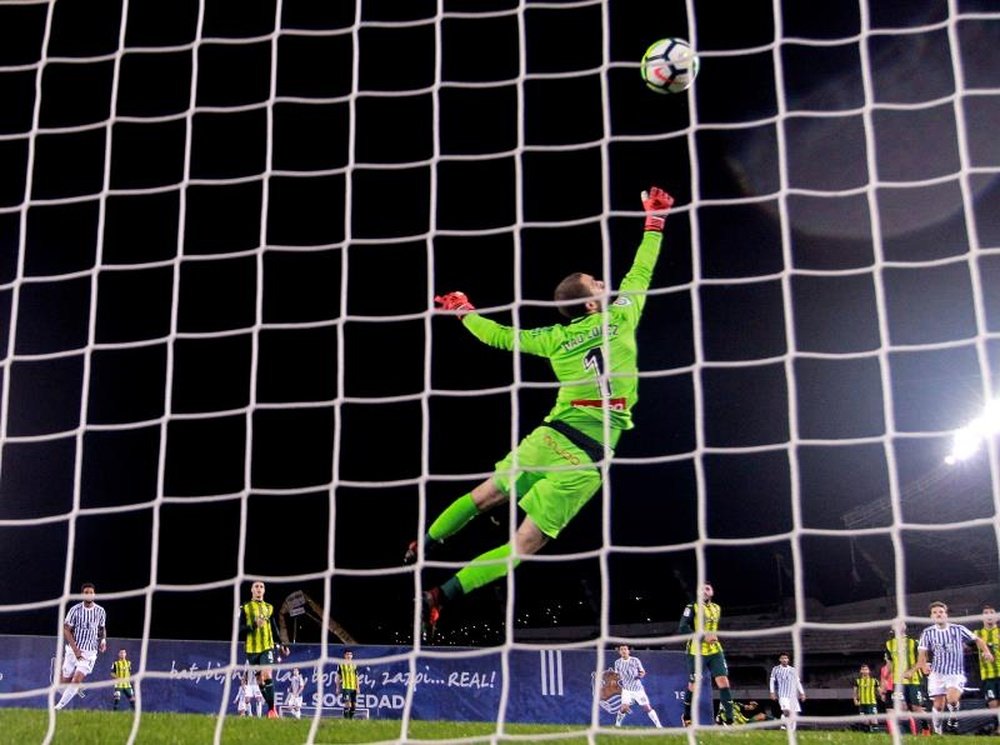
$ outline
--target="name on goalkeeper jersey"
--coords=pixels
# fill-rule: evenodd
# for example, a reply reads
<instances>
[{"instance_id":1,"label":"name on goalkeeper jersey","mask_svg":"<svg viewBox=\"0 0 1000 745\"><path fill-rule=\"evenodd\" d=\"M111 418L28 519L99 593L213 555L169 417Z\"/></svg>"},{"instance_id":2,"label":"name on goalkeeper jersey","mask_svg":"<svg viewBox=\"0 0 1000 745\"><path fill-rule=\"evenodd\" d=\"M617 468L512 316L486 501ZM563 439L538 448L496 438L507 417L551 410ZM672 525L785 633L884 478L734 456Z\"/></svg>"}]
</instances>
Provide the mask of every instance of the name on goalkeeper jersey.
<instances>
[{"instance_id":1,"label":"name on goalkeeper jersey","mask_svg":"<svg viewBox=\"0 0 1000 745\"><path fill-rule=\"evenodd\" d=\"M593 327L586 333L581 332L576 334L562 343L563 350L568 352L603 336L604 325ZM615 338L618 334L618 324L608 324L608 338Z\"/></svg>"}]
</instances>

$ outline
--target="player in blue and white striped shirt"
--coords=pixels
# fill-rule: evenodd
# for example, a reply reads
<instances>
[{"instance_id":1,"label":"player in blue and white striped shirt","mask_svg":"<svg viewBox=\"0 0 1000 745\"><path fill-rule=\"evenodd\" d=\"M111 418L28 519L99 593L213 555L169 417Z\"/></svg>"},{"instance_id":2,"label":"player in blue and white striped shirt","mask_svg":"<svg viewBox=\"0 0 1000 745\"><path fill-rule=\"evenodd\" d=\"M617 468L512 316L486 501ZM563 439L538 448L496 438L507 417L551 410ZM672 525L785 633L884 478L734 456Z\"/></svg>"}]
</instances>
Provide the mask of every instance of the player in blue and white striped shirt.
<instances>
[{"instance_id":1,"label":"player in blue and white striped shirt","mask_svg":"<svg viewBox=\"0 0 1000 745\"><path fill-rule=\"evenodd\" d=\"M623 644L618 647L619 659L615 660L613 668L618 677L618 681L621 691L621 709L616 717L615 727L621 726L622 721L628 714L633 703L638 704L646 713L657 729L663 727L656 712L651 706L641 680L645 676L646 672L639 658L631 656L629 645Z\"/></svg>"},{"instance_id":2,"label":"player in blue and white striped shirt","mask_svg":"<svg viewBox=\"0 0 1000 745\"><path fill-rule=\"evenodd\" d=\"M930 614L933 624L921 633L918 643L918 658L916 666L928 675L928 693L933 702L932 723L936 733L942 734L944 728L953 733L958 731L957 721L954 715L960 708L960 700L966 681L964 662L965 645L970 642L977 644L984 659L992 662L993 656L985 642L974 634L965 626L948 622L948 605L939 601L930 604ZM941 714L947 706L948 720L942 729ZM906 678L913 674L911 670L906 672Z\"/></svg>"},{"instance_id":3,"label":"player in blue and white striped shirt","mask_svg":"<svg viewBox=\"0 0 1000 745\"><path fill-rule=\"evenodd\" d=\"M782 713L781 719L785 722L782 729L795 730L795 724L794 715L802 710L798 701L805 699L805 693L795 668L790 665L790 656L784 652L779 657L779 664L772 668L769 680L770 699L777 701Z\"/></svg>"},{"instance_id":4,"label":"player in blue and white striped shirt","mask_svg":"<svg viewBox=\"0 0 1000 745\"><path fill-rule=\"evenodd\" d=\"M91 583L84 583L81 587L83 601L71 607L64 621L63 635L65 640L62 665L61 683L69 685L63 691L60 699L55 708L62 709L77 693L84 678L92 672L98 653L104 653L107 647L106 632L106 614L104 609L95 602L96 587Z\"/></svg>"}]
</instances>

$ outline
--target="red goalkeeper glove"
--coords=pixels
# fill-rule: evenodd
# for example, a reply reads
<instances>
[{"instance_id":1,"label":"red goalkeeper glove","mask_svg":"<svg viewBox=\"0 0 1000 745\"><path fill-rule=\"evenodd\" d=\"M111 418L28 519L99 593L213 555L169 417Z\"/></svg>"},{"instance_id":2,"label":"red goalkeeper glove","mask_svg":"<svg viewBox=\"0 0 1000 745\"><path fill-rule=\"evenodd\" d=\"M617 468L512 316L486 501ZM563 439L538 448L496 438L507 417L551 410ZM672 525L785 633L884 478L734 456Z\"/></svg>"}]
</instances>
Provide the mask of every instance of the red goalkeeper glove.
<instances>
[{"instance_id":1,"label":"red goalkeeper glove","mask_svg":"<svg viewBox=\"0 0 1000 745\"><path fill-rule=\"evenodd\" d=\"M434 301L439 305L441 310L450 311L454 311L460 320L466 314L475 310L475 306L471 303L465 293L460 291L453 291L441 296L435 296Z\"/></svg>"},{"instance_id":2,"label":"red goalkeeper glove","mask_svg":"<svg viewBox=\"0 0 1000 745\"><path fill-rule=\"evenodd\" d=\"M674 201L670 195L658 187L652 186L649 191L643 191L641 195L643 208L646 213L646 217L644 231L662 231L665 223L665 217L672 206Z\"/></svg>"}]
</instances>

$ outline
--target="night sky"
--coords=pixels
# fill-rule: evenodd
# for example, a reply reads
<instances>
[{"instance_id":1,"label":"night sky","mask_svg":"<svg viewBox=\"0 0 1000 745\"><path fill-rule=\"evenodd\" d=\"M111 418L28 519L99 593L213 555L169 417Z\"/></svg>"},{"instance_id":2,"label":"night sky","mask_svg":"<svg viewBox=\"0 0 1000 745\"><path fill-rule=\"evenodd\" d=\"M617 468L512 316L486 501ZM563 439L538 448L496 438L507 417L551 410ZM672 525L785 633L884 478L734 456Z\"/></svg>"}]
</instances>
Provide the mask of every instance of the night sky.
<instances>
[{"instance_id":1,"label":"night sky","mask_svg":"<svg viewBox=\"0 0 1000 745\"><path fill-rule=\"evenodd\" d=\"M803 4L750 0L722 10L717 2L591 3L442 2L405 2L316 3L311 0L140 0L123 20L120 0L58 0L52 5L0 2L0 346L3 354L0 509L0 632L58 633L61 593L95 581L114 635L166 637L226 639L251 578L266 577L272 603L304 588L362 643L409 640L415 575L399 563L418 530L421 499L429 518L474 484L549 410L555 391L546 363L483 347L453 319L428 313L434 293L461 288L493 318L530 327L558 322L551 291L572 270L621 281L641 235L639 191L655 183L677 198L639 335L641 385L635 431L622 437L606 498L594 498L559 540L516 572L518 625L594 624L607 591L611 623L676 620L702 568L725 607L776 606L792 595L798 565L805 595L831 603L883 595L896 579L890 532L851 538L850 528L890 526L892 498L905 522L935 524L993 517L1000 493L985 455L957 469L943 467L950 431L977 415L1000 374L1000 17L990 0L960 0L951 20L945 3L911 0ZM955 528L938 550L975 546L987 568L963 560L946 571L919 529L901 533L908 591L996 579L996 530L990 524ZM643 87L636 67L647 45L666 35L691 38L702 57L692 94L659 96ZM454 607L442 630L455 643L496 643L506 587L501 583ZM459 562L506 540L509 514L501 510L450 542L441 560ZM611 542L605 565L596 555L607 523ZM423 580L436 585L448 571L429 567Z\"/></svg>"}]
</instances>

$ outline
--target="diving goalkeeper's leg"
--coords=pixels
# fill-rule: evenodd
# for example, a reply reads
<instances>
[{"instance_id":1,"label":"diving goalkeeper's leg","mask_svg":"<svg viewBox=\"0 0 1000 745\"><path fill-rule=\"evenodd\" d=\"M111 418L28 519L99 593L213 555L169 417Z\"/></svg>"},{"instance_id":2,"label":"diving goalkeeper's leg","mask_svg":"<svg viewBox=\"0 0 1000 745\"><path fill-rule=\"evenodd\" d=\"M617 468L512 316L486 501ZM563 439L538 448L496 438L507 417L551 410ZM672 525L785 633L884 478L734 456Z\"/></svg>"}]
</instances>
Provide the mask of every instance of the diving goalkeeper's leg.
<instances>
[{"instance_id":1,"label":"diving goalkeeper's leg","mask_svg":"<svg viewBox=\"0 0 1000 745\"><path fill-rule=\"evenodd\" d=\"M456 500L440 514L430 526L424 539L425 556L431 555L442 542L460 531L479 514L487 511L507 500L507 495L498 488L491 477L466 494ZM404 564L413 564L417 561L419 545L417 540L413 540L408 546L403 559Z\"/></svg>"},{"instance_id":2,"label":"diving goalkeeper's leg","mask_svg":"<svg viewBox=\"0 0 1000 745\"><path fill-rule=\"evenodd\" d=\"M441 608L447 603L501 578L520 563L520 558L512 558L511 544L507 543L484 553L474 559L442 585L423 594L424 622L433 628L439 618ZM532 520L530 516L526 516L517 531L516 538L518 557L535 554L549 541L549 537L542 532Z\"/></svg>"}]
</instances>

